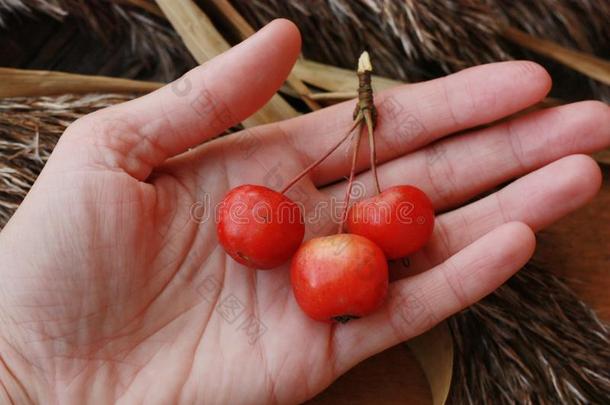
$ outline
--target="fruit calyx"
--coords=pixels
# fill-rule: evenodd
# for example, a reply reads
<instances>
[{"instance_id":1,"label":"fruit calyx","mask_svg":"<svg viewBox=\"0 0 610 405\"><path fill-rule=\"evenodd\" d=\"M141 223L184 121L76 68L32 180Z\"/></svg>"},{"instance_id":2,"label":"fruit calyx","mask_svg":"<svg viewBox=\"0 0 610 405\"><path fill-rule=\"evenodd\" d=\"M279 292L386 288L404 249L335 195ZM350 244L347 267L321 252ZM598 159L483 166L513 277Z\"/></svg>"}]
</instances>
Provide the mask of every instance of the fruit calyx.
<instances>
[{"instance_id":1,"label":"fruit calyx","mask_svg":"<svg viewBox=\"0 0 610 405\"><path fill-rule=\"evenodd\" d=\"M349 315L339 315L341 316L337 316L330 318L334 321L338 323L344 324L354 319L358 319L360 318L359 316Z\"/></svg>"}]
</instances>

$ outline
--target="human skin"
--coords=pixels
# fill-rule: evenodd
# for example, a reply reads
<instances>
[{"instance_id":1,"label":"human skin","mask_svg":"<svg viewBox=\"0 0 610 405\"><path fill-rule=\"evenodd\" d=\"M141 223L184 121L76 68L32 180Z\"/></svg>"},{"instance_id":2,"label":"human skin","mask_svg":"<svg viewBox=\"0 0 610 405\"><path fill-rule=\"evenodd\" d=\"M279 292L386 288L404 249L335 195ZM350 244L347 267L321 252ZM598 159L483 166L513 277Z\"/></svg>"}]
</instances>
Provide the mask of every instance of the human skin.
<instances>
[{"instance_id":1,"label":"human skin","mask_svg":"<svg viewBox=\"0 0 610 405\"><path fill-rule=\"evenodd\" d=\"M26 199L0 234L0 392L4 402L58 404L107 403L295 403L314 396L351 367L370 356L428 330L443 319L486 296L522 267L534 252L535 233L591 200L600 186L600 169L587 154L610 145L610 113L607 105L591 101L563 105L483 127L542 100L552 86L548 74L536 63L519 61L482 65L437 80L398 87L375 95L380 119L376 130L381 187L413 183L428 194L438 214L431 242L411 259L410 268L394 268L386 303L373 315L338 326L313 321L301 312L290 289L288 265L260 273L237 264L217 246L214 219L202 220L192 209L207 198L215 205L232 188L245 183L264 184L276 189L317 157L350 126L353 101L279 123L269 124L204 143L256 111L278 90L300 52L300 36L292 22L277 20L243 43L161 89L135 100L90 114L68 127ZM311 212L313 206L343 196L349 161L340 150L288 194ZM374 188L367 167L368 151L363 147L357 179L372 196ZM335 231L336 225L321 220L308 226L307 238ZM511 180L507 186L473 202L473 198ZM236 303L239 315L225 310L227 303Z\"/></svg>"}]
</instances>

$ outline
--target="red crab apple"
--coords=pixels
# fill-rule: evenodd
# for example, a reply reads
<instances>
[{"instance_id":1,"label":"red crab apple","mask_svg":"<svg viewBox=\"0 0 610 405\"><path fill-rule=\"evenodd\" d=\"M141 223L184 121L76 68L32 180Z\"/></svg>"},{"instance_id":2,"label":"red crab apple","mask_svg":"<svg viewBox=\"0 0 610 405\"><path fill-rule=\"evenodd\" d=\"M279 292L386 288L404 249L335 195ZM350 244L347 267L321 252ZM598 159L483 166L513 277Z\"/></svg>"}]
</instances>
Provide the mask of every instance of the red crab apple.
<instances>
[{"instance_id":1,"label":"red crab apple","mask_svg":"<svg viewBox=\"0 0 610 405\"><path fill-rule=\"evenodd\" d=\"M301 244L304 234L304 224L300 208L297 204L282 194L263 186L255 185L242 185L231 190L225 197L220 205L217 217L217 230L218 240L228 254L238 262L251 268L264 269L272 269L289 260Z\"/></svg>"},{"instance_id":2,"label":"red crab apple","mask_svg":"<svg viewBox=\"0 0 610 405\"><path fill-rule=\"evenodd\" d=\"M388 290L388 266L382 250L374 243L363 237L351 234L338 234L330 236L315 238L304 243L293 257L291 265L291 283L296 300L303 311L312 319L330 322L334 321L343 322L370 314L383 303Z\"/></svg>"},{"instance_id":3,"label":"red crab apple","mask_svg":"<svg viewBox=\"0 0 610 405\"><path fill-rule=\"evenodd\" d=\"M434 225L434 211L431 201L423 191L416 187L408 185L401 185L392 187L373 197L353 204L348 213L346 221L348 232L366 237L378 245L384 252L388 259L396 259L410 255L423 247L431 237Z\"/></svg>"}]
</instances>

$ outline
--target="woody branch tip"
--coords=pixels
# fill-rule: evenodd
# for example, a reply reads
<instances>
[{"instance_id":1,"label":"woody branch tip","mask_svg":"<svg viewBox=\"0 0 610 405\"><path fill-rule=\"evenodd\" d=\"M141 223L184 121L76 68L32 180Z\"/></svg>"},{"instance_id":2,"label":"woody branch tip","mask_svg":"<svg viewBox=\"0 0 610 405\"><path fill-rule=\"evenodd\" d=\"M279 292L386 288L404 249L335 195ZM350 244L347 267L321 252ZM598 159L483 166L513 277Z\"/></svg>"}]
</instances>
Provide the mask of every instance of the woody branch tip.
<instances>
[{"instance_id":1,"label":"woody branch tip","mask_svg":"<svg viewBox=\"0 0 610 405\"><path fill-rule=\"evenodd\" d=\"M370 61L370 57L367 51L364 51L360 56L358 62L358 73L371 72L373 71L372 66Z\"/></svg>"}]
</instances>

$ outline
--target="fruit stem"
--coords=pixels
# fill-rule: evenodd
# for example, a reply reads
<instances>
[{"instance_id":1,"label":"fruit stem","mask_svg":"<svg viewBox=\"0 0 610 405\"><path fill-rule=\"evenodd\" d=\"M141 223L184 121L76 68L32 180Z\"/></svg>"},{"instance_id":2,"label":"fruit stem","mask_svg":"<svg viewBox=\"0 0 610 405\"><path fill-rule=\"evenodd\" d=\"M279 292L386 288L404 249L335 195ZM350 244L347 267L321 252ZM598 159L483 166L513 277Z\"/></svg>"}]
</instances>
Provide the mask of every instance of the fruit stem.
<instances>
[{"instance_id":1,"label":"fruit stem","mask_svg":"<svg viewBox=\"0 0 610 405\"><path fill-rule=\"evenodd\" d=\"M377 112L374 102L373 91L371 80L372 76L372 67L369 56L367 52L363 52L359 59L357 73L359 82L358 91L358 101L354 113L354 117L361 113L367 127L370 149L370 164L374 179L375 186L377 193L381 192L377 173L376 150L374 135L374 128L376 124Z\"/></svg>"},{"instance_id":2,"label":"fruit stem","mask_svg":"<svg viewBox=\"0 0 610 405\"><path fill-rule=\"evenodd\" d=\"M376 149L374 135L374 128L376 124L377 112L374 102L373 95L373 90L371 82L372 68L368 52L364 51L361 55L358 62L357 76L359 81L358 90L358 101L353 114L355 122L364 122L367 128L370 148L370 163L374 179L375 186L377 193L381 193L377 172L376 157ZM346 222L348 213L359 148L362 126L355 138L353 149L352 163L345 198L345 205L339 222L338 233L342 233Z\"/></svg>"},{"instance_id":3,"label":"fruit stem","mask_svg":"<svg viewBox=\"0 0 610 405\"><path fill-rule=\"evenodd\" d=\"M376 149L374 133L373 124L370 110L364 110L364 117L366 124L368 132L369 143L370 147L370 163L374 180L374 182L377 194L381 193L381 190L379 182L378 173L377 175Z\"/></svg>"},{"instance_id":4,"label":"fruit stem","mask_svg":"<svg viewBox=\"0 0 610 405\"><path fill-rule=\"evenodd\" d=\"M308 166L300 173L287 184L279 193L284 194L295 184L324 161L326 159L347 140L353 131L359 126L362 121L362 115L357 119L355 119L352 125L345 135L339 140L320 158L312 163Z\"/></svg>"},{"instance_id":5,"label":"fruit stem","mask_svg":"<svg viewBox=\"0 0 610 405\"><path fill-rule=\"evenodd\" d=\"M354 136L352 158L351 165L350 174L344 200L345 205L343 208L341 218L339 222L338 231L339 234L343 232L344 226L346 219L351 197L351 194L355 172L358 154L361 135L361 127L358 131ZM357 121L362 121L362 114L357 116Z\"/></svg>"},{"instance_id":6,"label":"fruit stem","mask_svg":"<svg viewBox=\"0 0 610 405\"><path fill-rule=\"evenodd\" d=\"M370 151L370 163L377 193L381 192L377 173L376 150L374 135L374 128L376 124L377 112L373 98L373 91L371 83L372 67L369 55L365 50L361 55L358 61L358 65L357 74L359 82L358 89L358 101L353 114L354 121L352 125L345 135L340 139L321 157L308 166L288 183L279 193L285 194L288 190L325 160L345 142L356 128L365 122L368 132ZM348 207L355 170L355 165L361 136L360 129L355 137L354 154L350 175L350 180L347 187L345 213L340 221L339 230L341 234Z\"/></svg>"}]
</instances>

